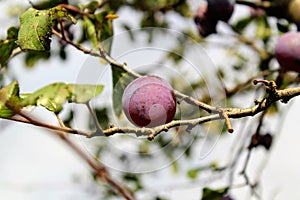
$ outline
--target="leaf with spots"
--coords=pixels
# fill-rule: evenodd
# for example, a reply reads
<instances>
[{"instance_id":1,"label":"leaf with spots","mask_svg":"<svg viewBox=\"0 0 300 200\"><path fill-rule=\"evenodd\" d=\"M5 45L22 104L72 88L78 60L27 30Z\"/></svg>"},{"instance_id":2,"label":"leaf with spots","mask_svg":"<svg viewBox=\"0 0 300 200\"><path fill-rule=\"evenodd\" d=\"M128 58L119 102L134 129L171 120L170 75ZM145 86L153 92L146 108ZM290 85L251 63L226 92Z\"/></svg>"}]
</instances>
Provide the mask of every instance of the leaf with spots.
<instances>
[{"instance_id":1,"label":"leaf with spots","mask_svg":"<svg viewBox=\"0 0 300 200\"><path fill-rule=\"evenodd\" d=\"M46 51L50 50L50 42L51 42L50 38L52 34L52 27L55 19L66 18L70 20L74 23L77 21L68 13L66 9L58 6L47 10L39 10L32 8L30 8L26 11L20 16L20 29L18 34L18 38L17 42L20 47L24 50Z\"/></svg>"}]
</instances>

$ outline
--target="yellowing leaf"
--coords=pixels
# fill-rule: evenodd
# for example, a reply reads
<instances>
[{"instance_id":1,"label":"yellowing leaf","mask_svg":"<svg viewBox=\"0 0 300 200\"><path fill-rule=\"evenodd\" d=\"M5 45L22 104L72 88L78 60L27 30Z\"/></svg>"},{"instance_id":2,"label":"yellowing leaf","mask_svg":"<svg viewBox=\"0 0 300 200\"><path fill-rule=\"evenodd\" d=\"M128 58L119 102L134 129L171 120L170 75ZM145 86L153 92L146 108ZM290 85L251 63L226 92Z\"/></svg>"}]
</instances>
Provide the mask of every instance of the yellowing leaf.
<instances>
[{"instance_id":1,"label":"yellowing leaf","mask_svg":"<svg viewBox=\"0 0 300 200\"><path fill-rule=\"evenodd\" d=\"M20 103L19 92L19 86L17 81L15 81L5 87L0 89L0 117L3 118L9 117L14 115L15 113L15 111L20 110L22 107Z\"/></svg>"},{"instance_id":2,"label":"yellowing leaf","mask_svg":"<svg viewBox=\"0 0 300 200\"><path fill-rule=\"evenodd\" d=\"M88 85L70 84L60 83L54 83L46 86L38 90L31 94L24 94L20 96L23 98L22 103L23 106L27 106L31 105L33 106L37 105L42 106L51 111L56 113L60 112L63 108L63 104L67 101L77 103L85 103L87 102L102 92L104 86L100 85Z\"/></svg>"}]
</instances>

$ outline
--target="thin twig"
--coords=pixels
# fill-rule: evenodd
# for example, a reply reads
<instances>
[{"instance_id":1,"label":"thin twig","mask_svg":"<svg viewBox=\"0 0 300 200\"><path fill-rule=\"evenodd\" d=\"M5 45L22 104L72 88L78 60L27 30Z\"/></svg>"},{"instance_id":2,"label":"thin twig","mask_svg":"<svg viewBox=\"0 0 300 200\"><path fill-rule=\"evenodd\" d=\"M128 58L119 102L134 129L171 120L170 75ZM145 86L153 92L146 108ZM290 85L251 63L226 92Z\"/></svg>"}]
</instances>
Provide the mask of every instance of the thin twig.
<instances>
[{"instance_id":1,"label":"thin twig","mask_svg":"<svg viewBox=\"0 0 300 200\"><path fill-rule=\"evenodd\" d=\"M60 126L61 127L66 127L63 121L59 115L57 114L55 114L57 119Z\"/></svg>"},{"instance_id":2,"label":"thin twig","mask_svg":"<svg viewBox=\"0 0 300 200\"><path fill-rule=\"evenodd\" d=\"M85 54L87 54L98 57L101 57L100 53L91 49L87 49L80 45L75 43L67 37L62 35L62 34L58 32L54 29L52 29L53 34L60 38L61 39L62 39L66 42L74 47Z\"/></svg>"},{"instance_id":3,"label":"thin twig","mask_svg":"<svg viewBox=\"0 0 300 200\"><path fill-rule=\"evenodd\" d=\"M85 16L89 14L82 11L76 7L69 4L60 4L57 6L59 6L66 9L79 14L83 16Z\"/></svg>"},{"instance_id":4,"label":"thin twig","mask_svg":"<svg viewBox=\"0 0 300 200\"><path fill-rule=\"evenodd\" d=\"M97 117L95 113L91 107L89 103L88 101L85 105L86 105L90 113L94 124L96 128L96 132L93 134L98 136L102 136L104 135L103 132L102 128L99 126L99 123Z\"/></svg>"},{"instance_id":5,"label":"thin twig","mask_svg":"<svg viewBox=\"0 0 300 200\"><path fill-rule=\"evenodd\" d=\"M233 133L234 129L233 130L232 125L227 113L223 111L220 111L220 117L221 115L224 119L229 133Z\"/></svg>"},{"instance_id":6,"label":"thin twig","mask_svg":"<svg viewBox=\"0 0 300 200\"><path fill-rule=\"evenodd\" d=\"M229 97L230 97L240 91L248 86L252 83L254 79L256 79L260 77L263 77L275 72L277 72L281 69L269 69L267 70L261 71L261 72L251 77L247 80L245 82L239 83L234 87L229 89L225 88L226 96Z\"/></svg>"},{"instance_id":7,"label":"thin twig","mask_svg":"<svg viewBox=\"0 0 300 200\"><path fill-rule=\"evenodd\" d=\"M21 111L17 113L26 119L21 119L16 117L12 117L8 118L8 119L20 122L27 123L46 128L51 129L51 130L54 134L60 138L72 149L84 160L88 163L91 168L96 172L96 177L102 180L110 186L117 192L126 199L129 200L133 200L135 199L132 193L127 189L119 183L112 179L105 167L98 161L86 153L69 139L64 133L76 133L79 131L62 126L63 127L54 126L42 123L25 113ZM91 133L84 133L84 135L89 134Z\"/></svg>"},{"instance_id":8,"label":"thin twig","mask_svg":"<svg viewBox=\"0 0 300 200\"><path fill-rule=\"evenodd\" d=\"M52 131L56 134L55 135L62 139L66 144L84 160L88 163L91 168L96 172L96 177L101 180L105 183L112 187L113 191L114 190L127 200L135 200L133 193L129 191L126 187L117 182L113 179L112 178L109 173L103 165L98 161L92 157L88 154L82 151L82 149L80 148L75 144L64 134L58 131Z\"/></svg>"},{"instance_id":9,"label":"thin twig","mask_svg":"<svg viewBox=\"0 0 300 200\"><path fill-rule=\"evenodd\" d=\"M244 36L243 36L240 34L236 34L236 36L240 41L249 46L258 53L261 59L264 60L265 60L270 56L268 52L265 50L257 46L257 45L253 39L249 39Z\"/></svg>"},{"instance_id":10,"label":"thin twig","mask_svg":"<svg viewBox=\"0 0 300 200\"><path fill-rule=\"evenodd\" d=\"M31 117L23 111L20 111L16 114L18 114L24 118L24 119L17 117L13 116L8 118L3 118L8 120L15 121L25 123L49 129L56 131L73 134L85 136L87 137L95 133L93 132L86 132L70 128L66 127L61 127L44 123L37 120Z\"/></svg>"}]
</instances>

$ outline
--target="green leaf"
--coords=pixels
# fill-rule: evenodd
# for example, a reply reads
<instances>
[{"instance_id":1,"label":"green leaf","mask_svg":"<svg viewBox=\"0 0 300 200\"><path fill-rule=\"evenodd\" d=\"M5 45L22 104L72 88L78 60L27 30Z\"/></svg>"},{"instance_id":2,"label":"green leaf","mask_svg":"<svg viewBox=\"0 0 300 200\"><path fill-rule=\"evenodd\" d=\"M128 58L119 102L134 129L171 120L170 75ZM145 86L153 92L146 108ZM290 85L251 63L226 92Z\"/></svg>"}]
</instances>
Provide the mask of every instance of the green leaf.
<instances>
[{"instance_id":1,"label":"green leaf","mask_svg":"<svg viewBox=\"0 0 300 200\"><path fill-rule=\"evenodd\" d=\"M102 129L106 129L109 128L109 121L108 112L106 108L97 108L94 110L96 117L97 115L97 119ZM89 125L90 129L95 129L95 124L94 124L92 119L89 120L90 124Z\"/></svg>"},{"instance_id":2,"label":"green leaf","mask_svg":"<svg viewBox=\"0 0 300 200\"><path fill-rule=\"evenodd\" d=\"M288 21L282 21L278 20L276 24L277 26L278 31L283 32L281 33L285 33L289 31L290 29L290 25Z\"/></svg>"},{"instance_id":3,"label":"green leaf","mask_svg":"<svg viewBox=\"0 0 300 200\"><path fill-rule=\"evenodd\" d=\"M98 44L101 43L102 47L108 52L110 52L112 41L113 31L112 20L118 17L118 16L114 14L110 14L110 13L106 11L102 11L104 12L97 13L93 15L85 16L83 22L85 27L85 31L87 35L87 37L90 41L94 49L98 49Z\"/></svg>"},{"instance_id":4,"label":"green leaf","mask_svg":"<svg viewBox=\"0 0 300 200\"><path fill-rule=\"evenodd\" d=\"M21 95L23 99L21 104L24 106L29 106L29 105L33 106L37 105L42 106L51 111L56 113L60 112L63 108L63 104L67 101L77 103L85 103L102 92L103 89L103 85L79 85L75 84L57 83L53 83L42 88L38 90L31 94L25 94Z\"/></svg>"},{"instance_id":5,"label":"green leaf","mask_svg":"<svg viewBox=\"0 0 300 200\"><path fill-rule=\"evenodd\" d=\"M73 122L75 113L74 110L70 110L67 115L63 120L64 125L68 127L71 127L71 123Z\"/></svg>"},{"instance_id":6,"label":"green leaf","mask_svg":"<svg viewBox=\"0 0 300 200\"><path fill-rule=\"evenodd\" d=\"M187 18L192 16L192 12L189 6L189 3L186 1L182 1L182 3L181 4L174 7L174 10L184 17L188 17Z\"/></svg>"},{"instance_id":7,"label":"green leaf","mask_svg":"<svg viewBox=\"0 0 300 200\"><path fill-rule=\"evenodd\" d=\"M227 194L229 188L227 187L223 188L217 190L214 190L210 188L203 188L202 192L202 196L201 200L221 200L222 197Z\"/></svg>"},{"instance_id":8,"label":"green leaf","mask_svg":"<svg viewBox=\"0 0 300 200\"><path fill-rule=\"evenodd\" d=\"M42 0L38 1L35 1L35 3L33 3L30 1L28 2L30 2L33 8L34 7L36 9L42 10L43 9L48 9L58 5L58 4L63 3L64 3L64 0Z\"/></svg>"},{"instance_id":9,"label":"green leaf","mask_svg":"<svg viewBox=\"0 0 300 200\"><path fill-rule=\"evenodd\" d=\"M19 28L17 27L13 27L15 26L11 27L7 30L7 39L10 40L14 40L15 41L17 39L18 35Z\"/></svg>"},{"instance_id":10,"label":"green leaf","mask_svg":"<svg viewBox=\"0 0 300 200\"><path fill-rule=\"evenodd\" d=\"M70 19L74 23L77 21L68 13L66 9L59 7L55 7L48 10L37 10L33 8L30 8L26 11L20 16L20 29L18 35L18 39L17 44L24 50L47 51L50 50L50 41L51 43L50 37L52 34L52 29L53 23L55 19L64 18Z\"/></svg>"},{"instance_id":11,"label":"green leaf","mask_svg":"<svg viewBox=\"0 0 300 200\"><path fill-rule=\"evenodd\" d=\"M34 66L37 62L43 59L44 60L46 60L50 58L51 54L49 51L34 51L30 50L25 53L25 63L28 68L30 68Z\"/></svg>"},{"instance_id":12,"label":"green leaf","mask_svg":"<svg viewBox=\"0 0 300 200\"><path fill-rule=\"evenodd\" d=\"M104 86L102 85L94 85L80 84L82 85L76 84L70 84L69 83L68 88L71 93L72 97L71 101L70 99L69 101L77 103L86 103L96 96L100 94L103 90Z\"/></svg>"},{"instance_id":13,"label":"green leaf","mask_svg":"<svg viewBox=\"0 0 300 200\"><path fill-rule=\"evenodd\" d=\"M0 89L0 117L3 118L9 117L14 115L15 113L15 111L20 110L22 107L20 103L19 92L19 86L17 81L15 81L5 87Z\"/></svg>"},{"instance_id":14,"label":"green leaf","mask_svg":"<svg viewBox=\"0 0 300 200\"><path fill-rule=\"evenodd\" d=\"M59 6L49 9L49 13L52 19L52 20L65 18L66 19L70 20L71 22L75 24L76 23L76 19L70 14L68 12L66 9Z\"/></svg>"},{"instance_id":15,"label":"green leaf","mask_svg":"<svg viewBox=\"0 0 300 200\"><path fill-rule=\"evenodd\" d=\"M67 84L63 83L54 83L52 84L44 87L38 90L31 94L21 95L23 97L23 101L22 102L24 106L33 105L39 105L44 107L51 111L55 112L56 113L62 110L63 105L70 96L70 93Z\"/></svg>"},{"instance_id":16,"label":"green leaf","mask_svg":"<svg viewBox=\"0 0 300 200\"><path fill-rule=\"evenodd\" d=\"M232 28L236 31L240 33L241 32L252 22L253 18L251 17L245 17L247 18L243 18L241 19L233 25L232 24Z\"/></svg>"},{"instance_id":17,"label":"green leaf","mask_svg":"<svg viewBox=\"0 0 300 200\"><path fill-rule=\"evenodd\" d=\"M185 45L181 44L180 45L172 50L167 54L167 58L172 59L177 65L183 58L183 57L185 49Z\"/></svg>"},{"instance_id":18,"label":"green leaf","mask_svg":"<svg viewBox=\"0 0 300 200\"><path fill-rule=\"evenodd\" d=\"M114 66L112 66L112 70L113 88L113 108L115 113L118 118L121 118L122 116L123 111L122 108L122 97L124 90L130 82L134 80L135 78L130 75L124 70Z\"/></svg>"},{"instance_id":19,"label":"green leaf","mask_svg":"<svg viewBox=\"0 0 300 200\"><path fill-rule=\"evenodd\" d=\"M11 41L7 40L0 40L0 66L5 66L11 55L15 47L15 43Z\"/></svg>"},{"instance_id":20,"label":"green leaf","mask_svg":"<svg viewBox=\"0 0 300 200\"><path fill-rule=\"evenodd\" d=\"M102 43L103 48L108 52L110 52L112 43L112 39L111 38L113 35L113 29L112 20L118 17L117 15L108 13L109 12L104 11L96 14L93 22L95 25L96 32L98 41Z\"/></svg>"},{"instance_id":21,"label":"green leaf","mask_svg":"<svg viewBox=\"0 0 300 200\"><path fill-rule=\"evenodd\" d=\"M93 48L96 49L97 49L98 45L98 43L96 31L94 24L90 19L91 18L85 17L84 18L84 22L86 30L87 36L91 43Z\"/></svg>"},{"instance_id":22,"label":"green leaf","mask_svg":"<svg viewBox=\"0 0 300 200\"><path fill-rule=\"evenodd\" d=\"M45 51L50 49L50 41L49 37L51 36L52 23L52 19L50 15L49 10L38 10L31 8L28 9L28 10L23 13L20 17L20 28L18 36L18 43L23 50L28 50Z\"/></svg>"},{"instance_id":23,"label":"green leaf","mask_svg":"<svg viewBox=\"0 0 300 200\"><path fill-rule=\"evenodd\" d=\"M134 191L138 191L144 188L143 187L143 186L140 179L140 176L136 175L138 174L131 173L127 173L123 175L123 179L124 181L133 183L134 187L135 185Z\"/></svg>"},{"instance_id":24,"label":"green leaf","mask_svg":"<svg viewBox=\"0 0 300 200\"><path fill-rule=\"evenodd\" d=\"M15 42L17 38L18 30L18 28L16 27L10 27L7 31L7 39L5 40L0 40L0 66L3 66L7 64L7 62L12 54L13 50L17 47L17 44Z\"/></svg>"},{"instance_id":25,"label":"green leaf","mask_svg":"<svg viewBox=\"0 0 300 200\"><path fill-rule=\"evenodd\" d=\"M200 169L196 168L188 170L187 175L190 179L196 179L197 178L200 171Z\"/></svg>"},{"instance_id":26,"label":"green leaf","mask_svg":"<svg viewBox=\"0 0 300 200\"><path fill-rule=\"evenodd\" d=\"M99 7L99 1L92 1L90 2L86 5L83 7L89 11L89 13L94 13Z\"/></svg>"},{"instance_id":27,"label":"green leaf","mask_svg":"<svg viewBox=\"0 0 300 200\"><path fill-rule=\"evenodd\" d=\"M268 40L272 35L272 31L269 23L266 17L259 17L261 18L257 18L257 23L256 36L264 41L264 42L268 41Z\"/></svg>"}]
</instances>

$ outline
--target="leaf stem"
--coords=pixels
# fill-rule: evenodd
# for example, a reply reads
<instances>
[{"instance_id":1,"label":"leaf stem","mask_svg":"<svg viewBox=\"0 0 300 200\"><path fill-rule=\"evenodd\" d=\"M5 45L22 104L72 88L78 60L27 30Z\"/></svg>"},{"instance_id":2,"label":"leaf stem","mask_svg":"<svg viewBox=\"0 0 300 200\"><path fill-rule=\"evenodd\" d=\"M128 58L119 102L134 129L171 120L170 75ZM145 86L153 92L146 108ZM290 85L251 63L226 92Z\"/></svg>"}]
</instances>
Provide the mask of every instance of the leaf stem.
<instances>
[{"instance_id":1,"label":"leaf stem","mask_svg":"<svg viewBox=\"0 0 300 200\"><path fill-rule=\"evenodd\" d=\"M99 125L99 123L97 119L97 117L95 113L91 107L89 102L88 102L84 105L86 105L90 113L94 124L96 128L96 132L92 135L97 136L95 135L99 136L103 136L104 134L102 129Z\"/></svg>"}]
</instances>

